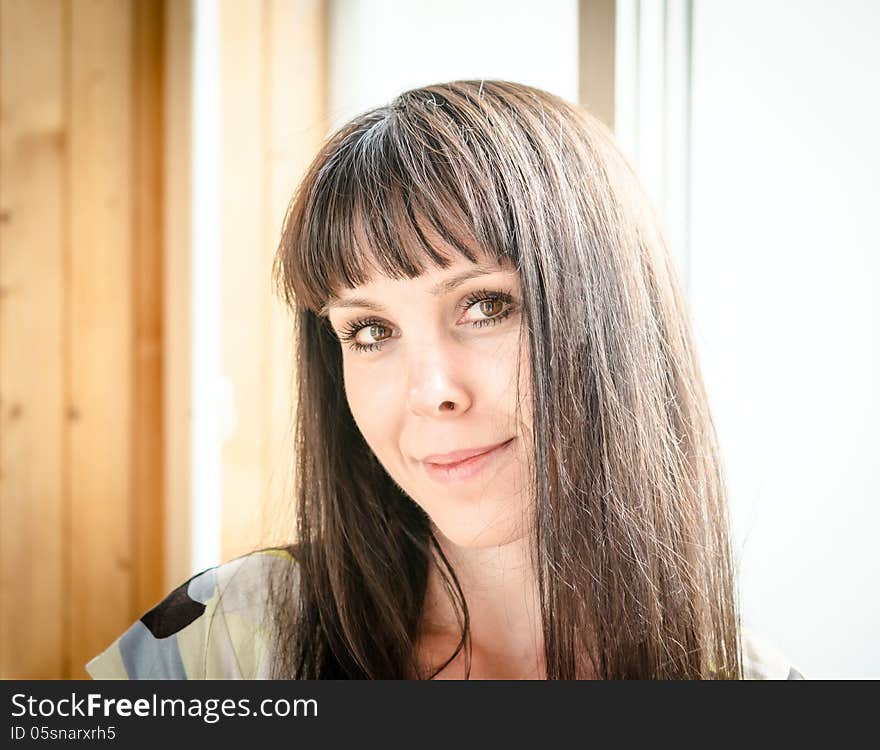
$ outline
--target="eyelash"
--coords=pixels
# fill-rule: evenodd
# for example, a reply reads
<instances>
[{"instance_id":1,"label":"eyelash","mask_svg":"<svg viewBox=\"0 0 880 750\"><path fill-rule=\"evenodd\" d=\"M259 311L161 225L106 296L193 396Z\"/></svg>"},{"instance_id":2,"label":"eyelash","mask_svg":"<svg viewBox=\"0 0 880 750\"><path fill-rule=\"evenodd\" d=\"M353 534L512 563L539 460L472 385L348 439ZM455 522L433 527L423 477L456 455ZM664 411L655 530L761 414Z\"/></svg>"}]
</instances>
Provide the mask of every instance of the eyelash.
<instances>
[{"instance_id":1,"label":"eyelash","mask_svg":"<svg viewBox=\"0 0 880 750\"><path fill-rule=\"evenodd\" d=\"M499 301L504 303L508 306L502 312L495 316L474 321L469 324L476 328L482 328L488 325L496 325L511 315L515 308L514 298L510 293L502 291L491 291L484 289L470 293L458 306L462 311L466 311L476 304L482 302L492 302ZM370 352L380 350L384 345L385 341L364 345L355 340L358 333L364 328L374 325L388 326L378 318L365 318L353 321L347 324L338 337L342 343L348 343L353 350L364 352Z\"/></svg>"}]
</instances>

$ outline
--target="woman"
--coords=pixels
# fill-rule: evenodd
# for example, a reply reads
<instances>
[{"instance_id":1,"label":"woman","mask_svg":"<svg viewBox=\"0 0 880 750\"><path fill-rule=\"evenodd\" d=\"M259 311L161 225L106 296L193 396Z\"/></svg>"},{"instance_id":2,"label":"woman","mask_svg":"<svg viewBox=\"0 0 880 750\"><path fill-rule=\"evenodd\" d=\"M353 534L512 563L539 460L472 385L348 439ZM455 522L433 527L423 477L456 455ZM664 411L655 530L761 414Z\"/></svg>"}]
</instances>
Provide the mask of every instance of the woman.
<instances>
[{"instance_id":1,"label":"woman","mask_svg":"<svg viewBox=\"0 0 880 750\"><path fill-rule=\"evenodd\" d=\"M741 631L720 459L683 302L659 225L636 178L605 127L585 112L544 91L504 81L461 81L413 90L347 124L329 139L311 166L288 210L275 268L282 295L295 313L298 349L296 455L297 545L248 555L202 573L181 586L89 665L92 676L334 678L539 678L555 679L800 677L780 656Z\"/></svg>"}]
</instances>

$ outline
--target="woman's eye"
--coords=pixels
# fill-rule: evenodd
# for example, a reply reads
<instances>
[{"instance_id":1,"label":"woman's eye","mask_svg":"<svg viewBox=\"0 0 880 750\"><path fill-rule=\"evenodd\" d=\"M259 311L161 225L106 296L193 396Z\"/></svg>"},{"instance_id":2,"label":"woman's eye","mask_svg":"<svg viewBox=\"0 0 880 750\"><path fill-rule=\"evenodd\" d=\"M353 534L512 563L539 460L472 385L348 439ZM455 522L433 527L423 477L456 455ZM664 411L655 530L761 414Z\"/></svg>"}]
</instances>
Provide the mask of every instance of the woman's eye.
<instances>
[{"instance_id":1,"label":"woman's eye","mask_svg":"<svg viewBox=\"0 0 880 750\"><path fill-rule=\"evenodd\" d=\"M341 342L350 342L350 346L357 351L373 351L379 349L387 338L391 338L391 329L380 321L371 320L353 321L339 336ZM363 331L366 336L360 336Z\"/></svg>"},{"instance_id":2,"label":"woman's eye","mask_svg":"<svg viewBox=\"0 0 880 750\"><path fill-rule=\"evenodd\" d=\"M491 292L486 289L470 294L459 306L467 313L466 324L476 328L496 325L511 315L514 311L515 307L512 295L505 292ZM371 318L353 321L339 334L340 341L344 343L348 342L350 347L356 351L367 352L380 350L387 340L394 337L392 328L380 320Z\"/></svg>"},{"instance_id":3,"label":"woman's eye","mask_svg":"<svg viewBox=\"0 0 880 750\"><path fill-rule=\"evenodd\" d=\"M464 305L469 313L473 309L479 315L470 322L476 327L483 327L487 325L494 325L509 316L512 311L512 300L509 296L497 295L482 297L473 302L466 300Z\"/></svg>"}]
</instances>

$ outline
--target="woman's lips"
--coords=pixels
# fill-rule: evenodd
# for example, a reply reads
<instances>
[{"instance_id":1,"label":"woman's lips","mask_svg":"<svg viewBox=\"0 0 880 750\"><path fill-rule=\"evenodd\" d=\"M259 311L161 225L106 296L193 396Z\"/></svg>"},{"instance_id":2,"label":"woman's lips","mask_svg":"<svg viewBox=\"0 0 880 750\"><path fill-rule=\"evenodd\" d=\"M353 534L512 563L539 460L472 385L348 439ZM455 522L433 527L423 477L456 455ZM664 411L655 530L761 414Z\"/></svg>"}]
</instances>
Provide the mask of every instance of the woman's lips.
<instances>
[{"instance_id":1,"label":"woman's lips","mask_svg":"<svg viewBox=\"0 0 880 750\"><path fill-rule=\"evenodd\" d=\"M441 464L437 464L425 461L423 465L429 477L436 481L444 483L459 483L470 479L475 476L490 464L507 451L514 438L512 438L485 452L457 462Z\"/></svg>"}]
</instances>

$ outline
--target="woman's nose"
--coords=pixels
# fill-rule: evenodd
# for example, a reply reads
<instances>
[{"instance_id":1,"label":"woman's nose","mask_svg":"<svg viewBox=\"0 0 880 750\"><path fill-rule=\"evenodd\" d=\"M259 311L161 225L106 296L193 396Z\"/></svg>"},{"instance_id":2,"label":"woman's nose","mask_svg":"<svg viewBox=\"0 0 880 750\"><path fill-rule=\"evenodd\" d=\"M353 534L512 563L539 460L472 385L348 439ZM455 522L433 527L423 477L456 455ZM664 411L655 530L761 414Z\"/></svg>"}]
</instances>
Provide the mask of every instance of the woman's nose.
<instances>
[{"instance_id":1,"label":"woman's nose","mask_svg":"<svg viewBox=\"0 0 880 750\"><path fill-rule=\"evenodd\" d=\"M416 415L433 417L458 415L467 411L472 403L468 385L465 381L464 364L456 353L454 344L448 342L444 344L436 342L432 345L419 346L417 350L410 352L407 362L407 394L408 408Z\"/></svg>"}]
</instances>

